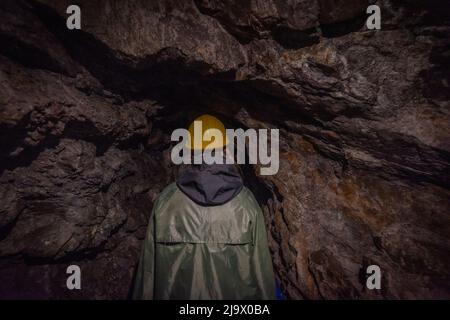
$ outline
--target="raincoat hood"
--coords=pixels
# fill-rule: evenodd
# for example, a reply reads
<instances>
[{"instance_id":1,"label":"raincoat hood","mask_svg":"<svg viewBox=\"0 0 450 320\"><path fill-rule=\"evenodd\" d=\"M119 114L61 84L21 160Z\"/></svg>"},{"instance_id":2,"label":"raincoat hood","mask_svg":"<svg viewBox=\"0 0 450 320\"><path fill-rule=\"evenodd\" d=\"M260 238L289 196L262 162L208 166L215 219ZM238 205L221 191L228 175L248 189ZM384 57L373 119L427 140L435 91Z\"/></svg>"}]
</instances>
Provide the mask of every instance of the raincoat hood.
<instances>
[{"instance_id":1,"label":"raincoat hood","mask_svg":"<svg viewBox=\"0 0 450 320\"><path fill-rule=\"evenodd\" d=\"M238 170L234 165L220 164L215 164L209 165L203 164L201 165L190 165L179 177L176 182L178 188L194 202L202 206L216 206L226 203L238 195L243 187L243 180Z\"/></svg>"}]
</instances>

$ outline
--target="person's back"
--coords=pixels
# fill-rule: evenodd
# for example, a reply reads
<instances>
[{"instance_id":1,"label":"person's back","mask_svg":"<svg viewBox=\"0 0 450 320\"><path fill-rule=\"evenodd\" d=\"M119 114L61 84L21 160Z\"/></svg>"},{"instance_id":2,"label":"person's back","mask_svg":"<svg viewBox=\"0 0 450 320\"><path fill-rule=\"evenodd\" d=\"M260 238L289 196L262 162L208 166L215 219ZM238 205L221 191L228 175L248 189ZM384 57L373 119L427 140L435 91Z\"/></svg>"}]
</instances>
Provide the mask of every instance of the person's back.
<instances>
[{"instance_id":1,"label":"person's back","mask_svg":"<svg viewBox=\"0 0 450 320\"><path fill-rule=\"evenodd\" d=\"M262 213L251 191L244 187L238 171L233 165L200 165L190 167L172 184L164 190L154 205L135 283L133 298L144 299L275 299L275 282Z\"/></svg>"}]
</instances>

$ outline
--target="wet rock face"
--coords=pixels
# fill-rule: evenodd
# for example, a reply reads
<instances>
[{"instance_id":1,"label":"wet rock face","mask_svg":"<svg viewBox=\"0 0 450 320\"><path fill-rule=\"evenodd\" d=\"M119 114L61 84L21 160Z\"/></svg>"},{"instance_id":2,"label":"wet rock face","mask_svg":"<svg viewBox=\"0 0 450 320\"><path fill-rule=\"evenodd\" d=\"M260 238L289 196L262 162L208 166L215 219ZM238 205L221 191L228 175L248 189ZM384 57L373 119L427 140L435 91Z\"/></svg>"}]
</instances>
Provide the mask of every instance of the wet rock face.
<instances>
[{"instance_id":1,"label":"wet rock face","mask_svg":"<svg viewBox=\"0 0 450 320\"><path fill-rule=\"evenodd\" d=\"M364 26L368 1L293 0L289 1L78 1L82 11L82 31L67 31L65 10L73 1L7 1L0 8L0 201L0 297L5 298L127 298L152 205L159 192L174 179L177 169L169 160L171 130L186 126L195 116L205 112L218 115L229 127L280 128L280 170L275 176L259 176L258 168L245 166L246 181L264 208L275 272L283 292L291 299L382 298L450 298L449 137L449 58L450 20L443 1L376 1L382 12L382 30L370 31ZM66 268L75 263L82 269L82 291L66 289ZM366 267L375 264L382 270L382 290L366 289Z\"/></svg>"}]
</instances>

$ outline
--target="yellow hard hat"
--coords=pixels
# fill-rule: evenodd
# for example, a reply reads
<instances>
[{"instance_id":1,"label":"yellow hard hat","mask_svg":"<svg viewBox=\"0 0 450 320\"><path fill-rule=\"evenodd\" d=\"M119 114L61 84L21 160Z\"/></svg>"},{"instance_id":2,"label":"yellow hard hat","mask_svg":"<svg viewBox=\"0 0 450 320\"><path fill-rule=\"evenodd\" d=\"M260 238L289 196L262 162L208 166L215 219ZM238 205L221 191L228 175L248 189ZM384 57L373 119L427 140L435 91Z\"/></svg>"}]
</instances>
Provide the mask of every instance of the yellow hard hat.
<instances>
[{"instance_id":1,"label":"yellow hard hat","mask_svg":"<svg viewBox=\"0 0 450 320\"><path fill-rule=\"evenodd\" d=\"M228 144L228 140L226 135L226 131L225 127L221 121L215 117L207 114L205 114L195 119L190 125L188 130L190 135L187 145L190 149L196 150L200 150L222 148ZM199 127L195 131L195 123L201 122L201 131ZM218 137L221 133L222 140ZM197 133L199 137L196 136Z\"/></svg>"}]
</instances>

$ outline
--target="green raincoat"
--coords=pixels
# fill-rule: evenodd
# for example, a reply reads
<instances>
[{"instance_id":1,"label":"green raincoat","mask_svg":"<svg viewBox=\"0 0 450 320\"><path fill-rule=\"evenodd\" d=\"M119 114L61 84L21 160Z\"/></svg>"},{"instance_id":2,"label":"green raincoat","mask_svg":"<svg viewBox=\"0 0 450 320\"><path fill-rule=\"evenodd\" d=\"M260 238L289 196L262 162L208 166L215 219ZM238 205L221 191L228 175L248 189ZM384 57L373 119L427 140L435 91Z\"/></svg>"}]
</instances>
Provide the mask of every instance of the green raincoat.
<instances>
[{"instance_id":1,"label":"green raincoat","mask_svg":"<svg viewBox=\"0 0 450 320\"><path fill-rule=\"evenodd\" d=\"M275 299L275 282L262 212L252 193L246 187L241 187L229 201L219 205L207 206L196 203L174 183L164 190L154 205L145 240L136 277L133 295L133 299ZM215 193L223 195L227 190Z\"/></svg>"}]
</instances>

